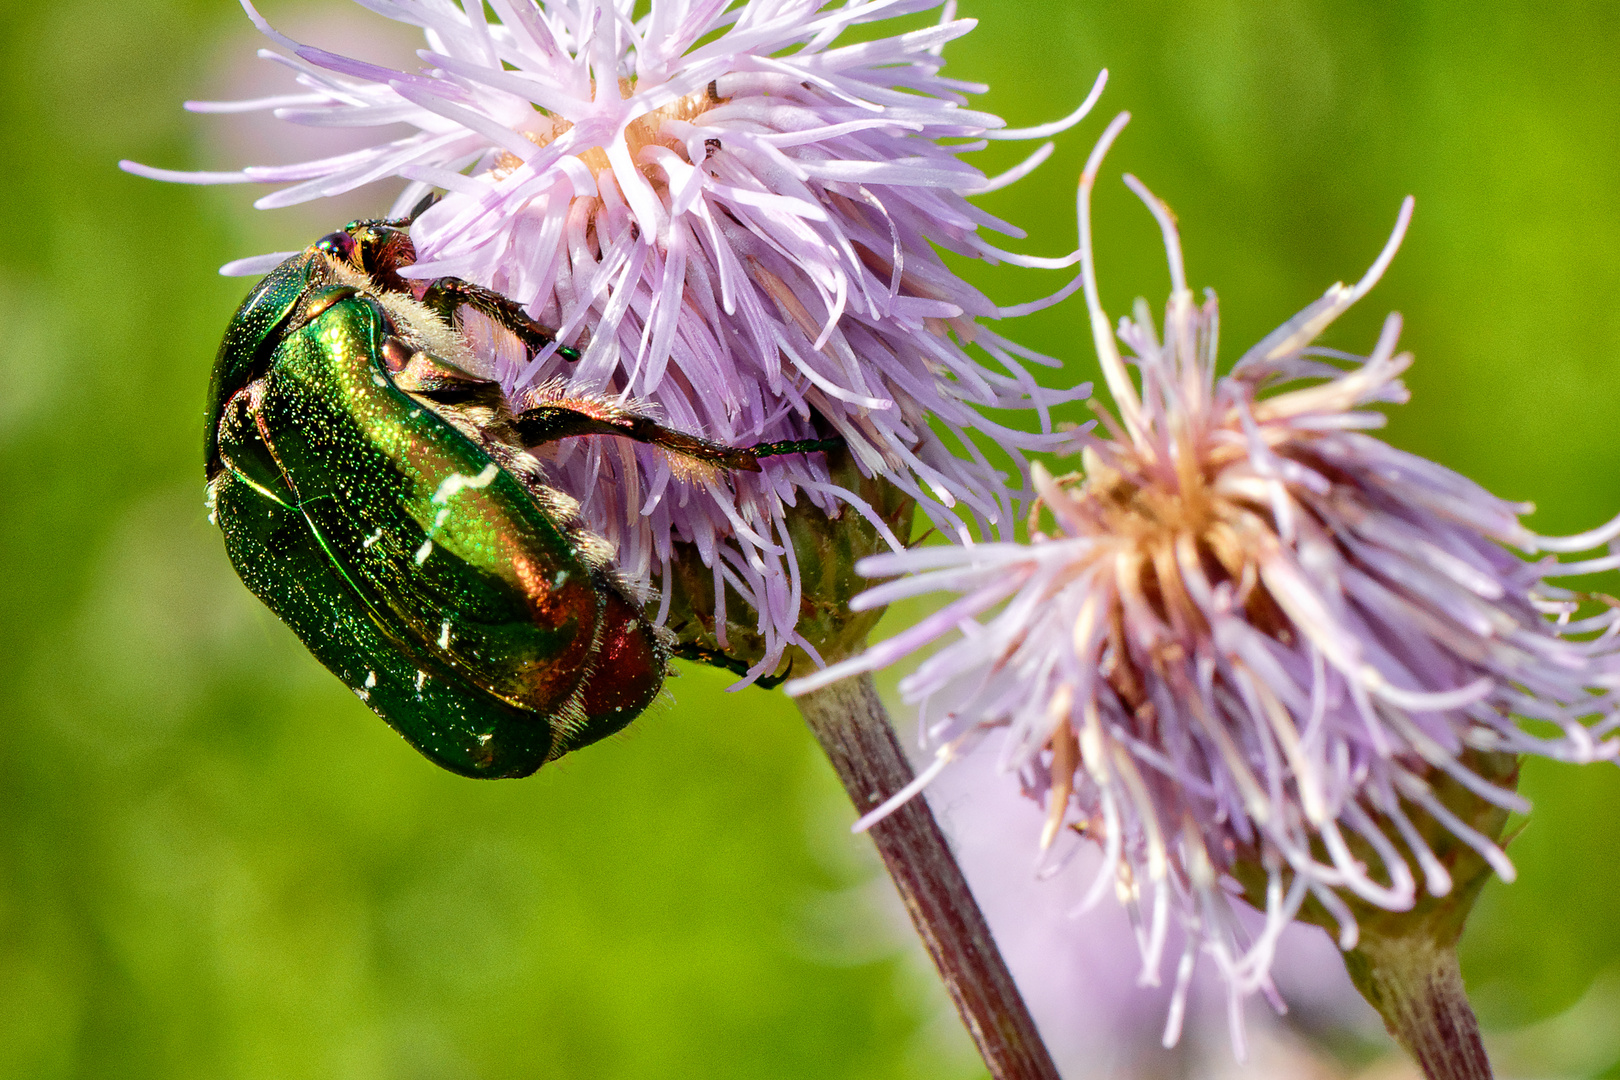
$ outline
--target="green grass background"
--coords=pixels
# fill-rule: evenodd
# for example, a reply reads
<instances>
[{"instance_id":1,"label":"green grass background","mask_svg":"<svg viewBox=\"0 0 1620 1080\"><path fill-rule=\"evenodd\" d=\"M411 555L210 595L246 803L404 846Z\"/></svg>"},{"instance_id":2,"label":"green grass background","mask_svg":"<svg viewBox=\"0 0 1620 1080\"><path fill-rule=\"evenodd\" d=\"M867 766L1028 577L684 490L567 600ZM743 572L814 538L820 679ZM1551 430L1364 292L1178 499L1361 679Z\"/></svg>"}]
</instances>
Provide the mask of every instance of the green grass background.
<instances>
[{"instance_id":1,"label":"green grass background","mask_svg":"<svg viewBox=\"0 0 1620 1080\"><path fill-rule=\"evenodd\" d=\"M871 1078L973 1075L957 1056L929 1054L923 1033L936 1001L899 957L832 965L806 942L806 907L865 873L841 851L842 799L789 704L765 692L725 695L722 675L688 670L634 730L522 782L479 784L430 768L315 663L236 581L202 509L199 424L209 362L246 282L218 278L213 268L242 254L300 246L351 211L253 213L247 190L168 187L116 172L120 156L172 167L236 167L217 142L228 121L182 114L180 100L219 92L227 65L253 63L243 15L229 0L7 0L0 9L0 979L0 1077L325 1078ZM1134 170L1180 214L1192 283L1220 290L1228 360L1335 280L1357 277L1382 244L1403 194L1419 200L1409 241L1383 284L1329 335L1331 344L1365 351L1388 309L1406 314L1414 402L1394 413L1390 438L1542 508L1532 522L1546 531L1583 529L1620 510L1620 267L1620 33L1612 4L1272 0L963 1L980 29L948 50L948 72L994 84L981 105L1024 125L1066 114L1103 64L1115 73L1101 108L1032 179L982 201L1037 234L1019 249L1058 254L1072 245L1073 180L1106 115L1135 111L1098 192L1099 259L1110 310L1167 290L1154 227L1117 178ZM1620 771L1530 764L1524 782L1537 812L1513 851L1521 881L1489 887L1464 941L1464 967L1487 1026L1504 1031L1557 1015L1620 963ZM1025 342L1069 359L1073 379L1096 376L1079 303L1014 326ZM972 267L973 278L1003 303L1040 296L1062 277ZM1600 1054L1561 1074L1572 1036L1527 1049L1544 1075L1620 1075ZM1010 165L1019 151L996 146L986 168ZM295 4L265 4L272 17L301 18Z\"/></svg>"}]
</instances>

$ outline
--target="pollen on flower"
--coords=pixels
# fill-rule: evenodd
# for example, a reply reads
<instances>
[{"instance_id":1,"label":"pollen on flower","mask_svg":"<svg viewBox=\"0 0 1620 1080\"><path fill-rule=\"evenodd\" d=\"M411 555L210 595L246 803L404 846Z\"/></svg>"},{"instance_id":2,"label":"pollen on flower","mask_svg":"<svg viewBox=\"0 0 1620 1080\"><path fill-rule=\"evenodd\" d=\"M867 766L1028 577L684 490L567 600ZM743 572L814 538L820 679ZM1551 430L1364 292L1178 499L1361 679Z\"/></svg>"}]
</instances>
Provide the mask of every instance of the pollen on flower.
<instances>
[{"instance_id":1,"label":"pollen on flower","mask_svg":"<svg viewBox=\"0 0 1620 1080\"><path fill-rule=\"evenodd\" d=\"M1083 286L1112 411L1095 406L1099 427L1074 433L1082 468L1058 477L1035 464L1029 543L922 549L865 559L860 573L895 578L856 599L865 608L940 589L961 594L942 610L856 658L787 685L796 694L949 639L900 684L937 756L923 782L991 731L1003 731L1002 764L1048 810L1038 849L1081 835L1105 852L1086 906L1113 891L1137 924L1145 982L1158 981L1173 916L1185 932L1166 1040L1175 1040L1195 957L1208 956L1232 986L1234 1039L1241 1047L1240 998L1272 991L1268 973L1278 937L1310 898L1337 921L1341 946L1354 947L1359 929L1348 901L1398 912L1455 887L1439 848L1470 850L1508 881L1514 870L1500 846L1440 799L1442 786L1462 790L1490 812L1529 808L1481 767L1479 753L1532 754L1580 762L1620 757L1620 612L1553 584L1552 579L1620 568L1620 552L1563 564L1540 553L1585 551L1620 539L1620 519L1580 537L1541 538L1520 523L1529 507L1500 500L1458 474L1371 437L1385 417L1366 406L1406 401L1400 377L1413 358L1395 350L1401 320L1391 315L1369 356L1315 347L1317 335L1377 283L1412 216L1407 199L1390 242L1356 286L1339 285L1245 353L1227 377L1216 377L1217 301L1187 288L1174 215L1135 178L1125 177L1161 225L1172 288L1161 323L1143 302L1115 327L1100 304L1091 255L1089 197L1105 152L1127 119L1122 114L1105 133L1082 175L1079 204ZM1240 870L1263 897L1265 925L1251 940L1231 911ZM900 803L898 796L860 822L864 827Z\"/></svg>"}]
</instances>

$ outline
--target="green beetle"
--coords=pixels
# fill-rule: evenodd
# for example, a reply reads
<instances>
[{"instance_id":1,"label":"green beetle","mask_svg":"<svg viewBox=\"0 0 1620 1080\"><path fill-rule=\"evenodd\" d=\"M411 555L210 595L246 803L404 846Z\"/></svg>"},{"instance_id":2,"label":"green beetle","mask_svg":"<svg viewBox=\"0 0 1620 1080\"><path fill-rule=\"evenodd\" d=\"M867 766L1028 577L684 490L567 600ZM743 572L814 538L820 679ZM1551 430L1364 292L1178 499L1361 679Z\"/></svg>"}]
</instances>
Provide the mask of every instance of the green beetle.
<instances>
[{"instance_id":1,"label":"green beetle","mask_svg":"<svg viewBox=\"0 0 1620 1080\"><path fill-rule=\"evenodd\" d=\"M613 576L609 545L582 527L576 501L548 486L528 447L566 436L605 434L635 439L717 467L757 471L759 456L832 449L838 439L731 448L671 429L602 401L561 399L515 414L497 384L474 376L458 318L469 307L511 331L533 353L549 348L578 359L508 299L457 279L411 283L396 273L415 259L405 220L354 222L273 269L247 297L228 328L214 366L206 423L207 496L232 562L246 585L292 628L314 655L419 751L446 769L472 777L523 777L556 756L619 731L658 695L672 651L732 667L732 661L697 650L672 650Z\"/></svg>"}]
</instances>

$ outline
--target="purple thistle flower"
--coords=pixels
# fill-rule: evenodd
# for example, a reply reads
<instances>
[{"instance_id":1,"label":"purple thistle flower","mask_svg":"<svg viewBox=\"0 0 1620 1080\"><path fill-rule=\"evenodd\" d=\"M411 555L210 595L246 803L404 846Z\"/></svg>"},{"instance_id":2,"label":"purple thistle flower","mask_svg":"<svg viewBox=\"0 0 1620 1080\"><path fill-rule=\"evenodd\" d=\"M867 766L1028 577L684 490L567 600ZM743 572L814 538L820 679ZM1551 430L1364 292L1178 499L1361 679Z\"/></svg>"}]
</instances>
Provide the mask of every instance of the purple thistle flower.
<instances>
[{"instance_id":1,"label":"purple thistle flower","mask_svg":"<svg viewBox=\"0 0 1620 1080\"><path fill-rule=\"evenodd\" d=\"M1142 963L1127 913L1105 905L1081 919L1067 917L1079 903L1103 853L1097 847L1078 844L1064 875L1030 888L1027 855L1042 831L1042 811L1010 785L996 782L997 748L987 743L965 754L930 786L928 795L1046 1042L1065 1078L1221 1076L1220 1067L1199 1066L1221 1042L1228 1000L1217 974L1208 968L1195 972L1187 991L1185 1036L1174 1054L1159 1048L1172 986L1136 986ZM1375 1037L1381 1027L1335 958L1336 946L1319 928L1294 923L1282 933L1272 974L1289 1007L1305 1017L1307 1027L1353 1038ZM1334 1072L1266 1011L1251 1008L1247 1011L1250 1075L1275 1080L1325 1076ZM1247 929L1257 926L1261 916L1241 908L1237 914ZM1171 927L1171 948L1176 944L1177 928Z\"/></svg>"},{"instance_id":2,"label":"purple thistle flower","mask_svg":"<svg viewBox=\"0 0 1620 1080\"><path fill-rule=\"evenodd\" d=\"M425 30L422 71L398 72L298 44L277 33L243 0L252 21L292 55L262 54L291 68L307 92L249 102L189 105L203 112L264 108L295 124L414 129L369 148L321 160L223 173L178 173L125 163L132 173L188 183L290 183L255 204L265 209L338 194L391 175L410 180L392 212L400 216L434 188L445 196L413 221L414 278L460 277L507 295L585 355L573 363L549 349L531 358L513 341L473 335L480 356L520 408L550 397L604 401L650 414L671 427L732 446L842 436L863 475L884 477L911 496L952 536L1007 528L1013 508L1007 482L979 444L988 439L1024 474L1024 452L1057 446L1048 408L1087 393L1039 388L1024 363L1056 364L993 333L978 321L1023 313L1045 302L1000 308L949 271L935 249L1027 266L1063 267L1078 259L1013 255L990 244L985 232L1024 235L967 201L1025 175L1050 153L1051 143L994 180L961 158L990 139L1041 138L1079 122L1103 84L1066 120L1021 132L964 105L982 87L941 76L940 48L973 27L947 3L938 26L840 46L841 33L939 7L938 0L658 0L637 20L628 2L573 0L489 5L432 0L362 0L367 8ZM671 564L686 544L714 574L716 627L724 645L727 585L756 612L765 652L750 674L774 672L791 644L816 652L794 629L802 606L786 514L802 501L832 517L848 506L868 517L897 549L903 542L814 455L782 455L748 476L690 470L652 447L599 438L566 440L547 450L553 482L580 500L586 524L613 545L622 577L670 610ZM1027 434L987 419L982 409L1035 410L1040 434ZM261 273L286 253L238 261L224 272Z\"/></svg>"},{"instance_id":3,"label":"purple thistle flower","mask_svg":"<svg viewBox=\"0 0 1620 1080\"><path fill-rule=\"evenodd\" d=\"M866 825L917 790L988 730L1004 731L1001 761L1049 811L1041 847L1079 831L1101 844L1105 857L1082 909L1114 889L1136 923L1146 982L1157 982L1172 913L1186 931L1165 1038L1173 1042L1198 951L1210 955L1231 989L1234 1038L1241 1046L1238 1001L1265 989L1277 938L1312 897L1338 922L1343 949L1358 941L1352 902L1403 912L1418 902L1419 878L1433 897L1448 894L1453 880L1414 819L1432 821L1511 881L1514 869L1499 847L1437 799L1437 784L1458 784L1484 803L1521 812L1527 803L1468 768L1467 754L1501 752L1585 762L1620 755L1614 677L1620 616L1611 609L1581 618L1579 596L1547 580L1620 567L1613 552L1571 564L1513 554L1584 551L1620 537L1620 519L1581 537L1540 538L1520 523L1529 506L1502 501L1456 473L1368 436L1385 418L1366 406L1406 401L1394 315L1366 358L1311 345L1322 331L1374 285L1393 257L1413 210L1408 198L1389 244L1355 287L1339 284L1244 354L1227 377L1216 378L1217 306L1212 293L1199 305L1186 284L1173 215L1131 175L1125 178L1162 226L1173 285L1160 332L1145 302L1117 326L1123 357L1098 298L1091 251L1089 195L1104 154L1128 117L1119 116L1087 163L1079 194L1081 266L1096 346L1118 418L1098 408L1102 431L1079 435L1084 472L1056 477L1036 464L1030 543L927 548L864 559L862 574L899 577L860 596L859 608L944 589L961 598L864 655L789 684L790 694L888 664L955 631L955 636L900 683L937 758L913 787L863 820ZM1261 868L1265 923L1253 936L1242 930L1231 903L1237 865Z\"/></svg>"}]
</instances>

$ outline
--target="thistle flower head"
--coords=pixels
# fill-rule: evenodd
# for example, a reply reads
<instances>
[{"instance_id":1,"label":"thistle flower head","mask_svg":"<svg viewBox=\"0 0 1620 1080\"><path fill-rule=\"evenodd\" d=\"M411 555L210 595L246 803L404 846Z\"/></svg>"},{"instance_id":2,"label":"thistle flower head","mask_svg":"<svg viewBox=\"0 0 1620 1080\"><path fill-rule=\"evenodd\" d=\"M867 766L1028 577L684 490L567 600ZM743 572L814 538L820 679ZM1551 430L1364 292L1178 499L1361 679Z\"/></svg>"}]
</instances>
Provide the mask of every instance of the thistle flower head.
<instances>
[{"instance_id":1,"label":"thistle flower head","mask_svg":"<svg viewBox=\"0 0 1620 1080\"><path fill-rule=\"evenodd\" d=\"M997 773L997 748L988 742L966 753L930 785L929 797L1024 997L1064 1078L1202 1076L1223 1071L1199 1065L1221 1043L1227 1002L1224 985L1208 965L1196 971L1186 991L1184 1037L1176 1054L1158 1048L1172 987L1136 985L1141 962L1127 912L1107 904L1081 918L1065 917L1080 903L1103 852L1094 845L1077 845L1063 874L1031 888L1028 849L1008 837L1039 835L1042 811ZM1366 1026L1375 1020L1335 957L1336 947L1316 928L1295 924L1282 933L1272 974L1289 1007L1303 1011L1311 1028L1350 1037L1373 1034ZM1252 1075L1285 1080L1321 1075L1326 1062L1313 1063L1308 1043L1284 1036L1285 1026L1250 1008L1247 1034L1251 1050ZM1257 927L1257 914L1239 910L1244 927ZM1172 949L1178 930L1171 926Z\"/></svg>"},{"instance_id":2,"label":"thistle flower head","mask_svg":"<svg viewBox=\"0 0 1620 1080\"><path fill-rule=\"evenodd\" d=\"M1037 466L1030 543L923 549L865 560L863 574L902 577L862 594L866 605L940 589L962 594L940 612L856 659L789 686L790 693L882 664L956 631L900 688L920 708L924 741L938 753L925 781L986 730L1004 729L1003 762L1049 810L1043 845L1079 830L1104 848L1087 907L1113 888L1137 920L1146 980L1157 981L1171 915L1188 931L1166 1038L1173 1039L1197 951L1210 955L1238 997L1265 988L1278 935L1311 899L1338 920L1342 947L1354 947L1358 927L1350 906L1399 911L1454 887L1440 848L1471 850L1507 879L1514 871L1499 846L1436 793L1459 788L1489 808L1528 809L1520 798L1470 767L1481 755L1529 753L1576 761L1616 757L1615 613L1579 618L1577 597L1547 579L1620 566L1620 555L1566 564L1514 554L1587 549L1620 535L1620 521L1583 537L1542 539L1520 524L1529 507L1502 501L1454 472L1367 435L1385 419L1368 407L1406 400L1394 315L1365 358L1312 346L1320 332L1373 286L1393 256L1413 209L1407 199L1392 240L1358 285L1336 285L1216 377L1217 307L1212 294L1199 304L1186 286L1173 215L1136 180L1126 177L1162 226L1173 285L1161 326L1143 303L1114 332L1098 298L1090 251L1089 192L1121 115L1094 152L1080 184L1082 269L1097 351L1117 412L1081 438L1083 471L1058 477ZM1264 928L1251 938L1240 929L1229 902L1241 875L1265 910Z\"/></svg>"},{"instance_id":3,"label":"thistle flower head","mask_svg":"<svg viewBox=\"0 0 1620 1080\"><path fill-rule=\"evenodd\" d=\"M1046 359L1023 351L977 322L1024 310L999 308L945 267L938 250L1035 266L1072 265L1075 256L1046 259L1003 253L984 234L1023 234L974 207L967 198L1015 179L1043 160L1051 144L994 181L961 158L994 138L1042 137L1080 120L1097 91L1067 120L1021 133L964 104L980 87L941 76L940 48L973 27L947 3L938 25L840 45L840 35L939 7L937 0L655 0L638 20L627 0L493 0L487 5L436 0L367 0L365 7L424 29L423 70L397 72L296 43L277 33L243 0L256 25L291 54L264 54L292 69L307 92L255 102L192 105L200 110L264 108L293 123L406 131L366 149L324 160L203 175L124 166L163 180L291 184L257 202L267 208L329 196L393 175L410 181L393 209L400 216L433 189L444 197L413 220L414 278L460 277L504 294L584 355L576 361L549 348L534 356L497 335L474 346L520 407L537 392L616 400L679 430L734 446L839 436L863 475L893 482L954 534L968 536L962 519L1004 528L1011 511L1007 483L974 439L998 445L1021 471L1024 451L1054 445L1048 407L1084 393L1041 390L1023 364ZM596 438L563 441L551 456L555 483L582 501L586 523L612 543L622 576L670 604L671 563L694 554L710 572L722 635L727 593L738 594L756 614L765 652L754 673L774 671L795 635L800 600L786 513L798 504L828 515L867 507L813 455L782 455L749 476L693 474L653 448ZM1041 434L1025 435L983 415L982 409L1035 409ZM280 255L234 263L227 271L266 270ZM967 450L958 457L939 432Z\"/></svg>"}]
</instances>

